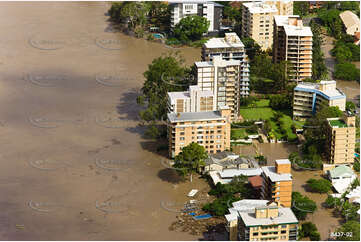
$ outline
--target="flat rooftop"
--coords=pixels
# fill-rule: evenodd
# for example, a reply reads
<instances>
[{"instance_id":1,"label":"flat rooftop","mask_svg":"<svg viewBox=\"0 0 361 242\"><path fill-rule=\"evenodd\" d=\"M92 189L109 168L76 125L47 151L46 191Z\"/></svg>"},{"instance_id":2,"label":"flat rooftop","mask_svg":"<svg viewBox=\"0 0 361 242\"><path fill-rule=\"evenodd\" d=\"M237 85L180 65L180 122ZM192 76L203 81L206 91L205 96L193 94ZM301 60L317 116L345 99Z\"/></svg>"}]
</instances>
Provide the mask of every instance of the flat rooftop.
<instances>
[{"instance_id":1,"label":"flat rooftop","mask_svg":"<svg viewBox=\"0 0 361 242\"><path fill-rule=\"evenodd\" d=\"M258 176L262 174L262 170L258 168L249 168L245 169L224 169L223 171L219 172L221 178L228 178L242 175L247 176Z\"/></svg>"},{"instance_id":2,"label":"flat rooftop","mask_svg":"<svg viewBox=\"0 0 361 242\"><path fill-rule=\"evenodd\" d=\"M304 26L302 26L290 25L288 20L291 18L295 18L301 20L299 17L299 15L277 15L273 17L277 26L283 26L285 30L287 36L313 36L313 34L310 27Z\"/></svg>"},{"instance_id":3,"label":"flat rooftop","mask_svg":"<svg viewBox=\"0 0 361 242\"><path fill-rule=\"evenodd\" d=\"M320 85L335 84L336 84L336 81L322 81L319 83L302 82L300 83L293 89L297 91L311 92L315 92L322 95L326 98L330 100L333 99L337 99L346 98L346 95L341 91L338 88L328 89L324 91L320 90Z\"/></svg>"},{"instance_id":4,"label":"flat rooftop","mask_svg":"<svg viewBox=\"0 0 361 242\"><path fill-rule=\"evenodd\" d=\"M232 33L232 34L228 36L235 38L235 41L228 41L227 42L226 37L218 38L212 38L207 41L204 45L207 48L239 48L244 47L244 45L236 33Z\"/></svg>"},{"instance_id":5,"label":"flat rooftop","mask_svg":"<svg viewBox=\"0 0 361 242\"><path fill-rule=\"evenodd\" d=\"M219 64L216 66L220 66L224 67L229 66L239 65L242 63L238 60L223 60L223 59L218 62ZM215 66L213 61L199 61L199 62L195 62L195 65L198 67L211 67Z\"/></svg>"},{"instance_id":6,"label":"flat rooftop","mask_svg":"<svg viewBox=\"0 0 361 242\"><path fill-rule=\"evenodd\" d=\"M199 0L199 1L194 0L190 1L174 1L170 0L169 3L170 4L212 4L218 7L225 7L221 4L219 4L215 2L207 1L203 1Z\"/></svg>"},{"instance_id":7,"label":"flat rooftop","mask_svg":"<svg viewBox=\"0 0 361 242\"><path fill-rule=\"evenodd\" d=\"M222 117L220 112L218 111L211 111L207 112L193 112L173 113L167 113L168 119L171 123L177 122L196 121L218 120L226 120L226 117Z\"/></svg>"},{"instance_id":8,"label":"flat rooftop","mask_svg":"<svg viewBox=\"0 0 361 242\"><path fill-rule=\"evenodd\" d=\"M289 36L313 36L313 34L310 27L305 26L301 26L285 25L284 27L286 35Z\"/></svg>"},{"instance_id":9,"label":"flat rooftop","mask_svg":"<svg viewBox=\"0 0 361 242\"><path fill-rule=\"evenodd\" d=\"M268 218L256 218L255 216L255 212L239 212L239 214L242 220L247 227L250 226L268 225L283 224L293 224L298 223L298 221L296 217L290 208L279 207L278 209L279 213L278 217Z\"/></svg>"},{"instance_id":10,"label":"flat rooftop","mask_svg":"<svg viewBox=\"0 0 361 242\"><path fill-rule=\"evenodd\" d=\"M264 174L268 177L269 177L272 182L285 181L292 181L292 177L291 174L287 173L279 174L277 173L275 167L273 166L263 166L261 168Z\"/></svg>"},{"instance_id":11,"label":"flat rooftop","mask_svg":"<svg viewBox=\"0 0 361 242\"><path fill-rule=\"evenodd\" d=\"M277 164L290 164L292 163L288 160L290 159L279 159L275 161Z\"/></svg>"},{"instance_id":12,"label":"flat rooftop","mask_svg":"<svg viewBox=\"0 0 361 242\"><path fill-rule=\"evenodd\" d=\"M250 2L246 3L243 3L243 6L247 7L251 14L252 13L271 13L278 12L278 10L275 5L271 5L261 2Z\"/></svg>"}]
</instances>

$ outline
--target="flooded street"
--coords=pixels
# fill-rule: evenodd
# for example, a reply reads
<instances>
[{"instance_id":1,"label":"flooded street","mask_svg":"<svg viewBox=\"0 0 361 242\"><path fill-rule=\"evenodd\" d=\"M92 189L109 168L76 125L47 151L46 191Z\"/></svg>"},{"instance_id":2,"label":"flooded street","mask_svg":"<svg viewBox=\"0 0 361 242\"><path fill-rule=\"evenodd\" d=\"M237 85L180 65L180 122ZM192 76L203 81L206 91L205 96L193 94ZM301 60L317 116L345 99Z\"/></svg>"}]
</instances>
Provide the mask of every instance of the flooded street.
<instances>
[{"instance_id":1,"label":"flooded street","mask_svg":"<svg viewBox=\"0 0 361 242\"><path fill-rule=\"evenodd\" d=\"M177 184L167 180L169 175L161 162L162 157L154 153L154 142L142 139L143 130L138 124L136 97L144 81L143 74L153 59L171 50L162 45L112 32L105 14L109 7L109 3L95 2L1 2L0 7L1 20L0 27L1 37L0 44L0 186L0 206L3 211L0 215L0 240L193 240L201 238L184 233L168 231L168 227L177 215L161 207L161 202L185 201L188 188L201 186L205 184ZM200 58L200 49L180 49L187 63L191 64Z\"/></svg>"},{"instance_id":2,"label":"flooded street","mask_svg":"<svg viewBox=\"0 0 361 242\"><path fill-rule=\"evenodd\" d=\"M330 236L331 232L334 232L341 226L342 218L338 218L333 215L333 209L328 209L323 207L322 205L325 201L327 197L327 194L322 194L310 192L306 191L305 187L307 180L312 179L310 178L316 179L320 179L322 172L320 171L296 171L292 170L293 182L293 191L298 192L309 197L312 200L316 202L317 206L317 210L312 214L308 214L306 221L310 221L316 225L319 232L321 236L321 240L328 240Z\"/></svg>"}]
</instances>

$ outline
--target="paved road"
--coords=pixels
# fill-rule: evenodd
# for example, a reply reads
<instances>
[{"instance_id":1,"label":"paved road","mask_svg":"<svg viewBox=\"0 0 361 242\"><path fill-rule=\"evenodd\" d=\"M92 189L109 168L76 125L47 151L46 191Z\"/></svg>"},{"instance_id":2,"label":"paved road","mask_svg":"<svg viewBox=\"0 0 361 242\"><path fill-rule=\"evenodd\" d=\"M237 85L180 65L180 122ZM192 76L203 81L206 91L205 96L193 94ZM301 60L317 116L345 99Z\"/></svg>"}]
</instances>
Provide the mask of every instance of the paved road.
<instances>
[{"instance_id":1,"label":"paved road","mask_svg":"<svg viewBox=\"0 0 361 242\"><path fill-rule=\"evenodd\" d=\"M329 78L332 79L334 71L335 65L335 58L332 57L330 52L333 48L334 47L333 44L334 38L326 35L323 35L323 38L324 42L322 46L321 44L321 49L324 54L325 62L328 72Z\"/></svg>"}]
</instances>

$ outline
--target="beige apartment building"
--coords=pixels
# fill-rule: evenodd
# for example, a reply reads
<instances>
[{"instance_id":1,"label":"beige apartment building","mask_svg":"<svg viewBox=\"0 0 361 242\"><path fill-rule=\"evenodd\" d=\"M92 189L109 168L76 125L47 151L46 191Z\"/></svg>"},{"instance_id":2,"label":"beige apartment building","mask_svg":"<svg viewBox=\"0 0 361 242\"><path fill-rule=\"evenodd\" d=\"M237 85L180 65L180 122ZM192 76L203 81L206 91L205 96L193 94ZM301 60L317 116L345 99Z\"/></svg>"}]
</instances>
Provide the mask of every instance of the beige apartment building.
<instances>
[{"instance_id":1,"label":"beige apartment building","mask_svg":"<svg viewBox=\"0 0 361 242\"><path fill-rule=\"evenodd\" d=\"M273 17L278 14L279 9L273 4L268 4L264 2L248 2L242 4L242 27L241 31L242 35L242 38L249 37L255 40L262 48L262 50L266 50L272 48L273 40Z\"/></svg>"},{"instance_id":2,"label":"beige apartment building","mask_svg":"<svg viewBox=\"0 0 361 242\"><path fill-rule=\"evenodd\" d=\"M326 146L327 151L327 155L328 161L332 164L347 164L354 163L354 154L356 134L355 120L355 116L347 116L346 114L341 118L331 118L327 119L328 123L327 147Z\"/></svg>"},{"instance_id":3,"label":"beige apartment building","mask_svg":"<svg viewBox=\"0 0 361 242\"><path fill-rule=\"evenodd\" d=\"M205 61L199 62L195 62L197 70L197 86L203 91L209 91L213 92L213 102L217 109L226 106L230 108L231 112L231 120L238 120L239 110L239 102L241 97L247 97L249 94L249 88L247 84L243 84L243 78L242 65L239 60L223 60L221 56L214 56L212 62Z\"/></svg>"},{"instance_id":4,"label":"beige apartment building","mask_svg":"<svg viewBox=\"0 0 361 242\"><path fill-rule=\"evenodd\" d=\"M232 32L233 33L225 33L225 37L217 38L212 38L207 41L202 47L202 61L212 61L214 56L221 56L225 60L241 60L242 64L247 65L247 70L249 66L248 63L248 58L246 54L245 47L239 37L236 33Z\"/></svg>"},{"instance_id":5,"label":"beige apartment building","mask_svg":"<svg viewBox=\"0 0 361 242\"><path fill-rule=\"evenodd\" d=\"M346 95L340 90L336 86L336 81L322 81L319 83L308 83L306 82L300 83L294 88L293 103L293 118L296 120L305 120L313 115L321 108L321 104L331 106L338 106L340 110L345 111L346 101Z\"/></svg>"},{"instance_id":6,"label":"beige apartment building","mask_svg":"<svg viewBox=\"0 0 361 242\"><path fill-rule=\"evenodd\" d=\"M272 240L283 241L296 241L298 236L298 221L291 209L280 206L279 203L266 200L250 200L246 199L233 203L231 208L229 208L230 214L225 215L227 222L227 229L229 233L229 240L234 241L238 240L245 241L268 241Z\"/></svg>"},{"instance_id":7,"label":"beige apartment building","mask_svg":"<svg viewBox=\"0 0 361 242\"><path fill-rule=\"evenodd\" d=\"M313 35L310 27L303 26L302 19L298 15L278 16L274 16L273 31L273 60L276 64L282 61L288 61L291 66L291 80L299 82L306 78L312 78L312 37Z\"/></svg>"},{"instance_id":8,"label":"beige apartment building","mask_svg":"<svg viewBox=\"0 0 361 242\"><path fill-rule=\"evenodd\" d=\"M266 199L278 202L285 207L291 207L292 189L292 184L291 165L290 160L286 159L275 160L275 166L264 166L260 168L262 169L263 185L261 191L261 195L262 199Z\"/></svg>"},{"instance_id":9,"label":"beige apartment building","mask_svg":"<svg viewBox=\"0 0 361 242\"><path fill-rule=\"evenodd\" d=\"M172 159L181 152L182 148L193 142L197 143L205 148L208 153L213 154L230 149L230 121L229 123L230 109L227 107L223 107L218 110L220 111L200 112L172 113L168 113L168 118L167 122L169 145L169 155Z\"/></svg>"},{"instance_id":10,"label":"beige apartment building","mask_svg":"<svg viewBox=\"0 0 361 242\"><path fill-rule=\"evenodd\" d=\"M172 113L174 112L178 113L187 112L200 112L215 111L216 107L213 98L213 92L208 90L201 91L198 86L194 85L195 86L189 86L189 90L185 92L168 92L167 96L168 98L168 113Z\"/></svg>"},{"instance_id":11,"label":"beige apartment building","mask_svg":"<svg viewBox=\"0 0 361 242\"><path fill-rule=\"evenodd\" d=\"M276 6L277 10L278 10L277 15L293 15L293 1L287 0L281 0L277 1L266 1L267 4L272 5L272 4Z\"/></svg>"}]
</instances>

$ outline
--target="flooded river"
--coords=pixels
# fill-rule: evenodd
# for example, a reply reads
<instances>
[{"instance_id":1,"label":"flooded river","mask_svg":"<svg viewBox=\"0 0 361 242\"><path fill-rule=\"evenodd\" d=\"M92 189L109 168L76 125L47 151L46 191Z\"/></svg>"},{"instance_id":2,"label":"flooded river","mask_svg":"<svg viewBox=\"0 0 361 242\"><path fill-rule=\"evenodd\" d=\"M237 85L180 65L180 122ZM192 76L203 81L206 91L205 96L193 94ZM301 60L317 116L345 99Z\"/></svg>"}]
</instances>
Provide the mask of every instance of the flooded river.
<instances>
[{"instance_id":1,"label":"flooded river","mask_svg":"<svg viewBox=\"0 0 361 242\"><path fill-rule=\"evenodd\" d=\"M171 50L162 45L112 32L105 14L109 7L109 3L95 2L1 2L0 42L0 206L2 211L0 215L0 240L192 240L201 238L184 233L168 231L168 227L175 218L176 214L165 210L160 205L162 201L172 202L186 199L185 195L192 186L184 187L167 180L168 175L161 163L161 157L154 153L154 143L142 139L143 130L138 124L136 98L144 80L142 74L153 59ZM200 58L200 49L185 48L180 50L189 65Z\"/></svg>"}]
</instances>

